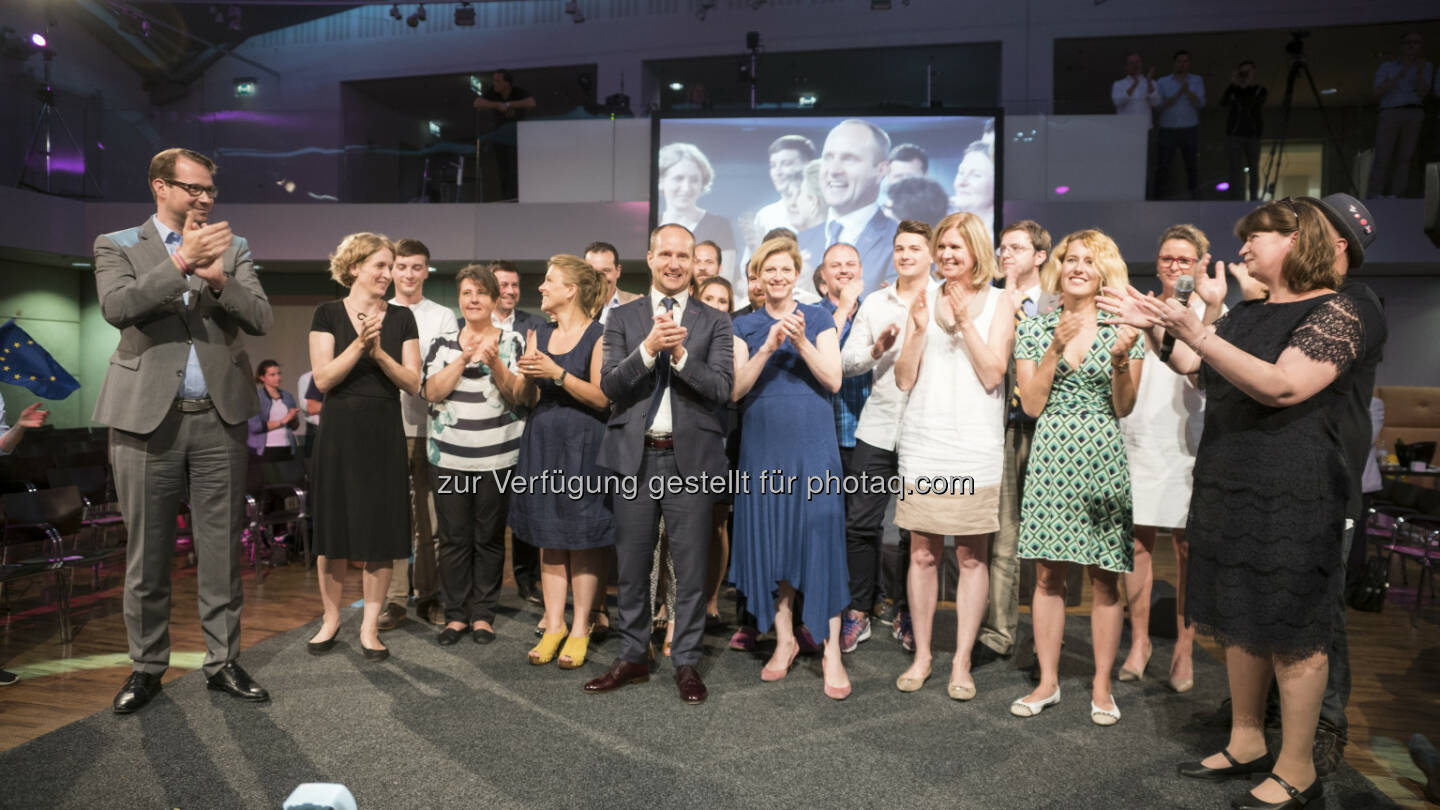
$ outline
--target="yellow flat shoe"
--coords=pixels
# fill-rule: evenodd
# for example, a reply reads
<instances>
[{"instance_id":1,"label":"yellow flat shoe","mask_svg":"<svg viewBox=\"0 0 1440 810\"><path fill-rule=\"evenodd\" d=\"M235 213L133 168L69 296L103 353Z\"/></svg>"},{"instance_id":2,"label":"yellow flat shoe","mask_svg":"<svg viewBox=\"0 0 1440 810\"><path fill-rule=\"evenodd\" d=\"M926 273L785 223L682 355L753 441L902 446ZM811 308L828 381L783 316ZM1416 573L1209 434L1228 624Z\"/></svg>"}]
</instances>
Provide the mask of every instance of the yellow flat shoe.
<instances>
[{"instance_id":1,"label":"yellow flat shoe","mask_svg":"<svg viewBox=\"0 0 1440 810\"><path fill-rule=\"evenodd\" d=\"M562 641L567 635L565 631L553 633L544 633L536 646L529 651L529 662L533 665L542 665L547 664L554 660Z\"/></svg>"},{"instance_id":2,"label":"yellow flat shoe","mask_svg":"<svg viewBox=\"0 0 1440 810\"><path fill-rule=\"evenodd\" d=\"M560 654L560 660L556 663L560 669L574 669L583 665L586 657L590 636L578 637L571 635L565 642Z\"/></svg>"}]
</instances>

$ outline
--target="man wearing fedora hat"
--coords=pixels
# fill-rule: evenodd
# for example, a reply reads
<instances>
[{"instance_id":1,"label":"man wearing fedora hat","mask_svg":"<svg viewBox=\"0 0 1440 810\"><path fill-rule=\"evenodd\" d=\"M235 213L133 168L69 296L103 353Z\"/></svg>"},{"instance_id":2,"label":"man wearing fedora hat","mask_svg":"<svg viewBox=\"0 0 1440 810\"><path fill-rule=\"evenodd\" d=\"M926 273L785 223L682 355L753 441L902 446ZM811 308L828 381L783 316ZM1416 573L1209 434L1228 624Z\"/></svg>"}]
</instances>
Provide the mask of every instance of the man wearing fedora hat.
<instances>
[{"instance_id":1,"label":"man wearing fedora hat","mask_svg":"<svg viewBox=\"0 0 1440 810\"><path fill-rule=\"evenodd\" d=\"M1370 287L1349 274L1364 263L1366 250L1376 238L1375 221L1363 203L1350 195L1337 193L1320 199L1304 198L1319 206L1337 232L1334 268L1343 280L1338 291L1354 301L1364 329L1363 350L1352 367L1339 426L1342 449L1352 477L1347 510L1347 523L1342 560L1342 573L1356 530L1362 531L1363 508L1361 473L1373 452L1370 402L1388 331L1381 300ZM1334 596L1335 632L1329 654L1329 674L1315 741L1315 759L1318 774L1333 772L1342 759L1348 726L1345 715L1351 684L1345 617L1345 601L1343 592Z\"/></svg>"}]
</instances>

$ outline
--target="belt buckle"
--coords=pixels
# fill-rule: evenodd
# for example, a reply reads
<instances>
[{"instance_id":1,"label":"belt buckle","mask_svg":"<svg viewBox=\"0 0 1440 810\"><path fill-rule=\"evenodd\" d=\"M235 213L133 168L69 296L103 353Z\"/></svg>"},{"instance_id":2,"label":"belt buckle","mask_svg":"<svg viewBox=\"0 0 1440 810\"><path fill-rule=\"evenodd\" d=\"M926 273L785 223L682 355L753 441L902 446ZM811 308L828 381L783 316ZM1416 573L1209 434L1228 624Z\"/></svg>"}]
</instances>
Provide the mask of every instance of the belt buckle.
<instances>
[{"instance_id":1,"label":"belt buckle","mask_svg":"<svg viewBox=\"0 0 1440 810\"><path fill-rule=\"evenodd\" d=\"M194 398L189 398L179 397L174 400L174 408L181 413L199 413L209 410L214 407L212 398L208 397Z\"/></svg>"}]
</instances>

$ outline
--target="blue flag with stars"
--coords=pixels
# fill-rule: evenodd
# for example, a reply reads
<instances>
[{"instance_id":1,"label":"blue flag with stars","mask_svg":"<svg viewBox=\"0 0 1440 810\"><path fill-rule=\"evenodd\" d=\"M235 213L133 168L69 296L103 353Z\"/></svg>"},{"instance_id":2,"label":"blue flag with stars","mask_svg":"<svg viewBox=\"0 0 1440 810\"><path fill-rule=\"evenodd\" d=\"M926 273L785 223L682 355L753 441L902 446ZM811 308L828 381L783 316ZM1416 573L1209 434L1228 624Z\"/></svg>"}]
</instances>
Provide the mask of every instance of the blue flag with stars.
<instances>
[{"instance_id":1,"label":"blue flag with stars","mask_svg":"<svg viewBox=\"0 0 1440 810\"><path fill-rule=\"evenodd\" d=\"M54 360L52 356L11 319L0 326L0 381L27 388L45 399L62 400L80 387L80 383Z\"/></svg>"}]
</instances>

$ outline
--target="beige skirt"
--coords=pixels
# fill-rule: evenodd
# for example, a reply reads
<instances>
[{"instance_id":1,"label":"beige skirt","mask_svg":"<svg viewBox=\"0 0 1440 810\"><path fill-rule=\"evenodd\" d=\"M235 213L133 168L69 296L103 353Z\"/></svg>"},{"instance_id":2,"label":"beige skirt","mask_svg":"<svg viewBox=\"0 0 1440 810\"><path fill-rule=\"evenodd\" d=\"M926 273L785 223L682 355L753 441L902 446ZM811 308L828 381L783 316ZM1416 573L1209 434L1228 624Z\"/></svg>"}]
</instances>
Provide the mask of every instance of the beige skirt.
<instances>
[{"instance_id":1,"label":"beige skirt","mask_svg":"<svg viewBox=\"0 0 1440 810\"><path fill-rule=\"evenodd\" d=\"M895 521L897 526L906 530L935 535L978 535L998 531L999 485L975 490L973 494L951 495L908 493L896 502Z\"/></svg>"}]
</instances>

